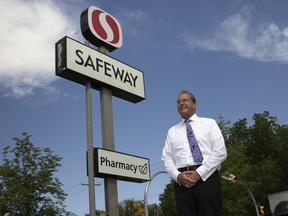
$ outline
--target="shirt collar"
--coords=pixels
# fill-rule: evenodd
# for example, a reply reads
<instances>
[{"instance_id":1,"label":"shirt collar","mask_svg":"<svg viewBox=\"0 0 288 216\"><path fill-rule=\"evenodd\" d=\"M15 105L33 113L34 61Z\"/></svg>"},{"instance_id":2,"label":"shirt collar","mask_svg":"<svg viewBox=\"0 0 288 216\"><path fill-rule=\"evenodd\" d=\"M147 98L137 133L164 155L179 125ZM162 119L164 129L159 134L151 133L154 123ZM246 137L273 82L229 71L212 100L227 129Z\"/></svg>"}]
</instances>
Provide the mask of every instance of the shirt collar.
<instances>
[{"instance_id":1,"label":"shirt collar","mask_svg":"<svg viewBox=\"0 0 288 216\"><path fill-rule=\"evenodd\" d=\"M189 119L193 122L197 121L198 116L197 115L195 112ZM182 119L182 123L184 123L185 119Z\"/></svg>"}]
</instances>

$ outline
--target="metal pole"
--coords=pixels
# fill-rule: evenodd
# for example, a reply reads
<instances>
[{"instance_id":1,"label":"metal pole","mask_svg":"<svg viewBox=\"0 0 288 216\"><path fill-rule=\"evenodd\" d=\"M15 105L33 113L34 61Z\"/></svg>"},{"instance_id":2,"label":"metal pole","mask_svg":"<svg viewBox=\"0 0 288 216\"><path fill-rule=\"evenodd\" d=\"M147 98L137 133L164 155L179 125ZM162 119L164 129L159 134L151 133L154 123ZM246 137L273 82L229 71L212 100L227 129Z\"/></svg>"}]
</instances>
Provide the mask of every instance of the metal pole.
<instances>
[{"instance_id":1,"label":"metal pole","mask_svg":"<svg viewBox=\"0 0 288 216\"><path fill-rule=\"evenodd\" d=\"M92 113L91 92L91 82L87 80L86 87L86 114L87 134L87 146L88 156L87 154L88 160L88 176L89 196L89 210L90 216L96 216L95 200L94 173L94 154L92 124Z\"/></svg>"},{"instance_id":2,"label":"metal pole","mask_svg":"<svg viewBox=\"0 0 288 216\"><path fill-rule=\"evenodd\" d=\"M147 196L150 184L154 177L162 173L166 173L166 171L161 171L159 172L158 172L154 174L149 182L147 182L144 193L144 201L145 209L144 216L148 216L148 207Z\"/></svg>"},{"instance_id":3,"label":"metal pole","mask_svg":"<svg viewBox=\"0 0 288 216\"><path fill-rule=\"evenodd\" d=\"M259 212L256 201L253 195L253 194L249 188L245 186L249 193L253 201L255 208L257 216L259 216Z\"/></svg>"},{"instance_id":4,"label":"metal pole","mask_svg":"<svg viewBox=\"0 0 288 216\"><path fill-rule=\"evenodd\" d=\"M113 117L112 104L112 90L104 86L100 90L101 112L102 134L102 144L103 148L114 151L115 150L114 137ZM105 197L105 201L106 215L109 216L118 216L119 214L118 192L117 189L117 178L109 177L105 177L104 180ZM99 47L99 51L109 56L109 50L102 46L103 47Z\"/></svg>"},{"instance_id":5,"label":"metal pole","mask_svg":"<svg viewBox=\"0 0 288 216\"><path fill-rule=\"evenodd\" d=\"M246 186L244 185L245 184L239 181L237 181L234 179L234 180L230 177L222 176L222 178L223 178L234 183L237 182L241 185L246 188L246 189L249 193L253 201L254 206L256 211L257 216L261 216L259 214L259 212L255 198L253 194L250 189ZM235 177L234 178L235 178L237 177L232 174L229 174Z\"/></svg>"}]
</instances>

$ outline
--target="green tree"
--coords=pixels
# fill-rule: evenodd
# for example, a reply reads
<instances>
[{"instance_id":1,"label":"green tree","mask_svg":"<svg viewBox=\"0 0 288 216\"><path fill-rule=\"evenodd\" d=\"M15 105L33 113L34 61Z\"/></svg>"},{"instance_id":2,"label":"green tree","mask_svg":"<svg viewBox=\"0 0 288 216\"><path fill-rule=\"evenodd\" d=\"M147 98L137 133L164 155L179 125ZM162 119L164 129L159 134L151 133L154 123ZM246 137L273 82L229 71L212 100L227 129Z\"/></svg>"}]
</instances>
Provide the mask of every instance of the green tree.
<instances>
[{"instance_id":1,"label":"green tree","mask_svg":"<svg viewBox=\"0 0 288 216\"><path fill-rule=\"evenodd\" d=\"M151 216L161 216L163 215L161 211L160 206L156 204L152 204L147 206L148 208L148 215Z\"/></svg>"},{"instance_id":2,"label":"green tree","mask_svg":"<svg viewBox=\"0 0 288 216\"><path fill-rule=\"evenodd\" d=\"M119 203L119 216L134 216L136 212L136 209L134 207L134 200L132 199L126 199L128 200L123 200L123 201Z\"/></svg>"},{"instance_id":3,"label":"green tree","mask_svg":"<svg viewBox=\"0 0 288 216\"><path fill-rule=\"evenodd\" d=\"M39 147L35 147L30 140L31 136L24 132L21 138L13 138L17 145L13 148L9 147L4 148L2 153L3 157L3 162L0 168L0 215L15 216L40 216L75 215L64 210L65 208L64 202L66 195L61 188L62 185L58 178L54 177L54 174L61 165L60 163L61 157L54 155L52 151L48 148L40 149Z\"/></svg>"},{"instance_id":4,"label":"green tree","mask_svg":"<svg viewBox=\"0 0 288 216\"><path fill-rule=\"evenodd\" d=\"M248 127L246 119L240 119L228 129L229 136L225 138L228 154L228 158L223 164L221 169L222 175L226 175L232 173L236 175L238 180L233 184L224 180L222 181L224 202L223 203L223 215L255 215L255 207L249 194L248 189L253 193L257 203L265 206L265 212L269 212L268 194L274 193L288 189L287 175L288 135L288 129L287 125L281 125L277 122L277 118L271 115L267 111L260 114L254 114L253 118L253 123Z\"/></svg>"},{"instance_id":5,"label":"green tree","mask_svg":"<svg viewBox=\"0 0 288 216\"><path fill-rule=\"evenodd\" d=\"M164 193L159 195L160 205L161 211L163 215L168 216L173 216L177 215L176 212L176 206L174 192L174 183L171 179L171 182L165 186Z\"/></svg>"}]
</instances>

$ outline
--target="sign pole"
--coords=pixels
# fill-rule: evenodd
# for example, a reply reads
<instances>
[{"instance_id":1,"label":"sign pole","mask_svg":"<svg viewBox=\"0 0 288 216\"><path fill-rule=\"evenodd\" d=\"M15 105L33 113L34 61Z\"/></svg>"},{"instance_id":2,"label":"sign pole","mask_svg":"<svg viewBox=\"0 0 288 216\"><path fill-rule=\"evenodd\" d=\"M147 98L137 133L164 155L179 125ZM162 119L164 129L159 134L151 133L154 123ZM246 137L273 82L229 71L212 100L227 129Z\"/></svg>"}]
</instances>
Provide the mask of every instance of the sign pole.
<instances>
[{"instance_id":1,"label":"sign pole","mask_svg":"<svg viewBox=\"0 0 288 216\"><path fill-rule=\"evenodd\" d=\"M55 44L56 52L56 75L86 86L86 113L87 135L87 156L90 216L95 216L96 212L95 203L95 185L94 181L95 174L99 174L99 170L94 173L94 152L93 141L92 118L91 91L91 87L100 91L101 118L102 128L102 144L103 148L115 152L112 104L112 95L132 102L137 103L145 99L144 80L143 73L135 68L121 62L113 58L109 57L109 52L121 47L123 42L121 24L112 16L98 7L92 6L81 13L81 30L83 35L86 40L85 45L77 41L66 36L60 40ZM119 216L119 210L117 186L117 177L113 176L104 177L105 198L106 216ZM149 162L142 165L139 166L137 170L134 166L134 175L136 170L145 175L148 173L150 179ZM89 46L89 42L99 48L99 52Z\"/></svg>"},{"instance_id":2,"label":"sign pole","mask_svg":"<svg viewBox=\"0 0 288 216\"><path fill-rule=\"evenodd\" d=\"M89 197L89 210L90 216L96 216L95 198L94 173L94 155L93 138L92 117L92 113L91 92L91 82L87 80L86 83L86 115L87 135L87 148L88 156L87 154L88 160L88 177ZM85 41L85 45L89 45L89 41Z\"/></svg>"},{"instance_id":3,"label":"sign pole","mask_svg":"<svg viewBox=\"0 0 288 216\"><path fill-rule=\"evenodd\" d=\"M101 111L102 133L102 145L104 149L115 151L114 136L113 116L112 105L112 92L109 88L102 86L100 90ZM110 177L105 177L104 180L105 195L105 199L106 215L109 216L118 216L119 214L117 183L117 179ZM103 46L99 47L99 51L109 56L109 51Z\"/></svg>"}]
</instances>

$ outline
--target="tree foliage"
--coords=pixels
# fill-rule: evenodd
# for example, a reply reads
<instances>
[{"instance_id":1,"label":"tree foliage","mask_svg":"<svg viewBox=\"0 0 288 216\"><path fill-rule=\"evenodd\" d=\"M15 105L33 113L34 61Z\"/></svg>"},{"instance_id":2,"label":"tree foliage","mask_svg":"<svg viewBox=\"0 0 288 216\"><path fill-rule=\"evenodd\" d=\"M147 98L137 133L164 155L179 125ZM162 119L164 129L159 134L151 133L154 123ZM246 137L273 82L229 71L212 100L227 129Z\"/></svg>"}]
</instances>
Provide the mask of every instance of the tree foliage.
<instances>
[{"instance_id":1,"label":"tree foliage","mask_svg":"<svg viewBox=\"0 0 288 216\"><path fill-rule=\"evenodd\" d=\"M54 155L52 151L48 148L40 149L39 147L35 147L30 140L31 135L23 133L21 138L13 138L17 145L13 148L9 147L4 148L2 153L3 157L3 162L0 166L0 215L26 216L69 215L75 215L65 211L65 207L64 202L66 195L61 188L62 185L58 178L54 177L54 174L61 165L60 163L61 157Z\"/></svg>"},{"instance_id":2,"label":"tree foliage","mask_svg":"<svg viewBox=\"0 0 288 216\"><path fill-rule=\"evenodd\" d=\"M134 202L133 206L136 211L136 215L139 216L143 216L145 211L144 209L144 205L143 202L137 201L139 202Z\"/></svg>"},{"instance_id":3,"label":"tree foliage","mask_svg":"<svg viewBox=\"0 0 288 216\"><path fill-rule=\"evenodd\" d=\"M128 199L126 200L125 200L119 203L119 216L128 216L135 215L136 211L136 209L134 207L134 200L132 199Z\"/></svg>"},{"instance_id":4,"label":"tree foliage","mask_svg":"<svg viewBox=\"0 0 288 216\"><path fill-rule=\"evenodd\" d=\"M267 216L270 211L268 200L268 195L288 189L288 174L287 170L288 158L288 126L277 123L277 118L271 115L267 111L260 114L254 114L252 124L248 125L246 118L241 119L230 126L230 121L226 121L220 116L219 124L225 140L228 154L228 158L222 165L220 172L220 176L226 176L232 173L237 176L237 180L233 183L222 178L223 210L223 216L228 216L232 215L239 216L252 216L256 215L255 207L251 196L248 191L251 191L258 205L264 205ZM173 198L174 194L165 192L167 190L172 190L172 182L166 186L164 193L159 196L162 211L172 211L170 208L175 206Z\"/></svg>"},{"instance_id":5,"label":"tree foliage","mask_svg":"<svg viewBox=\"0 0 288 216\"><path fill-rule=\"evenodd\" d=\"M144 202L142 201L135 201L132 199L127 199L120 202L119 203L119 216L143 216L145 213L145 209ZM162 214L160 208L157 204L147 205L148 211L148 215L151 216L159 216L164 215L166 214Z\"/></svg>"},{"instance_id":6,"label":"tree foliage","mask_svg":"<svg viewBox=\"0 0 288 216\"><path fill-rule=\"evenodd\" d=\"M162 213L162 212L159 205L155 204L152 204L147 206L148 208L148 215L151 216L164 216Z\"/></svg>"},{"instance_id":7,"label":"tree foliage","mask_svg":"<svg viewBox=\"0 0 288 216\"><path fill-rule=\"evenodd\" d=\"M159 195L160 205L161 211L163 215L168 216L173 216L177 215L176 212L176 204L174 194L174 183L171 179L171 182L165 186L164 193Z\"/></svg>"}]
</instances>

